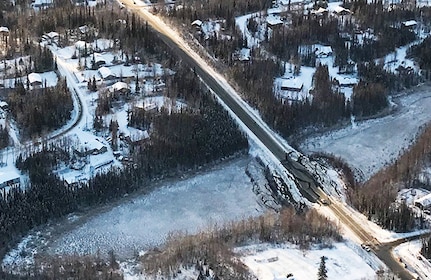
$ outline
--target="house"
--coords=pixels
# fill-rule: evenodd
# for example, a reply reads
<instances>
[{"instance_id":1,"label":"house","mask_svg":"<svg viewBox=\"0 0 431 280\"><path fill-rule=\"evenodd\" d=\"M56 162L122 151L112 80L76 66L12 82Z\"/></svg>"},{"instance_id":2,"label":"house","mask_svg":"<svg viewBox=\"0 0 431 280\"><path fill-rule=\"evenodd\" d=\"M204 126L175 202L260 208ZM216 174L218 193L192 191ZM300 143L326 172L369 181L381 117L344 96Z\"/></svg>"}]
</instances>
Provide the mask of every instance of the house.
<instances>
[{"instance_id":1,"label":"house","mask_svg":"<svg viewBox=\"0 0 431 280\"><path fill-rule=\"evenodd\" d=\"M4 101L0 101L0 109L5 110L8 108L8 103Z\"/></svg>"},{"instance_id":2,"label":"house","mask_svg":"<svg viewBox=\"0 0 431 280\"><path fill-rule=\"evenodd\" d=\"M276 8L271 8L267 9L267 14L281 15L280 14L282 13L282 9L278 7L274 7Z\"/></svg>"},{"instance_id":3,"label":"house","mask_svg":"<svg viewBox=\"0 0 431 280\"><path fill-rule=\"evenodd\" d=\"M328 14L328 10L324 8L320 7L319 8L318 10L311 10L311 14L315 15L316 16L323 16Z\"/></svg>"},{"instance_id":4,"label":"house","mask_svg":"<svg viewBox=\"0 0 431 280\"><path fill-rule=\"evenodd\" d=\"M80 55L82 56L86 56L92 53L92 45L84 41L80 40L76 42L75 43L74 45L76 50L79 51Z\"/></svg>"},{"instance_id":5,"label":"house","mask_svg":"<svg viewBox=\"0 0 431 280\"><path fill-rule=\"evenodd\" d=\"M9 31L8 27L2 26L0 26L0 35L5 36L9 35Z\"/></svg>"},{"instance_id":6,"label":"house","mask_svg":"<svg viewBox=\"0 0 431 280\"><path fill-rule=\"evenodd\" d=\"M315 51L316 58L325 58L331 56L332 56L333 52L331 46L318 46L320 45L316 46Z\"/></svg>"},{"instance_id":7,"label":"house","mask_svg":"<svg viewBox=\"0 0 431 280\"><path fill-rule=\"evenodd\" d=\"M37 87L42 85L42 78L40 74L36 73L32 73L28 74L28 81L31 86L36 87Z\"/></svg>"},{"instance_id":8,"label":"house","mask_svg":"<svg viewBox=\"0 0 431 280\"><path fill-rule=\"evenodd\" d=\"M409 29L413 28L417 26L417 22L414 20L408 20L410 21L406 21L402 23L405 28L409 28Z\"/></svg>"},{"instance_id":9,"label":"house","mask_svg":"<svg viewBox=\"0 0 431 280\"><path fill-rule=\"evenodd\" d=\"M125 141L129 143L130 144L137 144L141 143L146 140L150 138L149 134L147 130L142 130L131 127L128 127L128 134L125 134L124 137Z\"/></svg>"},{"instance_id":10,"label":"house","mask_svg":"<svg viewBox=\"0 0 431 280\"><path fill-rule=\"evenodd\" d=\"M59 40L59 36L58 33L54 32L52 32L42 35L42 41L44 41L49 45L57 44Z\"/></svg>"},{"instance_id":11,"label":"house","mask_svg":"<svg viewBox=\"0 0 431 280\"><path fill-rule=\"evenodd\" d=\"M249 48L243 48L240 50L238 50L234 52L233 57L234 60L245 61L250 61L251 55L251 49Z\"/></svg>"},{"instance_id":12,"label":"house","mask_svg":"<svg viewBox=\"0 0 431 280\"><path fill-rule=\"evenodd\" d=\"M355 86L358 82L358 80L357 78L349 77L338 77L334 78L338 83L340 87L351 87Z\"/></svg>"},{"instance_id":13,"label":"house","mask_svg":"<svg viewBox=\"0 0 431 280\"><path fill-rule=\"evenodd\" d=\"M85 25L78 27L78 28L81 33L81 34L85 34L89 32L90 28L86 25Z\"/></svg>"},{"instance_id":14,"label":"house","mask_svg":"<svg viewBox=\"0 0 431 280\"><path fill-rule=\"evenodd\" d=\"M156 112L158 108L157 104L155 103L143 103L145 104L140 105L142 104L137 104L135 107L135 108L143 110L147 112Z\"/></svg>"},{"instance_id":15,"label":"house","mask_svg":"<svg viewBox=\"0 0 431 280\"><path fill-rule=\"evenodd\" d=\"M78 156L82 157L90 155L96 155L104 153L107 151L107 147L102 143L96 139L92 138L91 138L87 140L86 140L81 147L81 150L76 150L75 148L75 152Z\"/></svg>"},{"instance_id":16,"label":"house","mask_svg":"<svg viewBox=\"0 0 431 280\"><path fill-rule=\"evenodd\" d=\"M431 193L420 198L415 200L414 203L415 206L423 210L431 208Z\"/></svg>"},{"instance_id":17,"label":"house","mask_svg":"<svg viewBox=\"0 0 431 280\"><path fill-rule=\"evenodd\" d=\"M42 9L47 8L54 5L54 0L32 0L32 2L31 6L36 9Z\"/></svg>"},{"instance_id":18,"label":"house","mask_svg":"<svg viewBox=\"0 0 431 280\"><path fill-rule=\"evenodd\" d=\"M103 80L111 80L116 79L116 77L114 73L112 73L112 72L109 68L105 67L102 67L98 69L98 72L100 76L101 76Z\"/></svg>"},{"instance_id":19,"label":"house","mask_svg":"<svg viewBox=\"0 0 431 280\"><path fill-rule=\"evenodd\" d=\"M97 69L102 66L106 64L106 60L105 60L104 56L103 56L99 53L93 53L92 58L92 68Z\"/></svg>"},{"instance_id":20,"label":"house","mask_svg":"<svg viewBox=\"0 0 431 280\"><path fill-rule=\"evenodd\" d=\"M20 185L20 176L15 170L11 169L7 169L7 171L2 169L1 171L0 169L0 189L2 189L8 187L12 188L19 187Z\"/></svg>"},{"instance_id":21,"label":"house","mask_svg":"<svg viewBox=\"0 0 431 280\"><path fill-rule=\"evenodd\" d=\"M404 67L406 66L400 65L395 69L400 75L404 76L409 75L410 75L414 73L414 69L410 66Z\"/></svg>"},{"instance_id":22,"label":"house","mask_svg":"<svg viewBox=\"0 0 431 280\"><path fill-rule=\"evenodd\" d=\"M283 78L281 82L280 89L286 91L298 92L302 91L303 87L303 83L300 79L296 78Z\"/></svg>"},{"instance_id":23,"label":"house","mask_svg":"<svg viewBox=\"0 0 431 280\"><path fill-rule=\"evenodd\" d=\"M109 91L113 93L117 93L126 94L130 93L130 89L127 83L123 82L117 82L110 86Z\"/></svg>"},{"instance_id":24,"label":"house","mask_svg":"<svg viewBox=\"0 0 431 280\"><path fill-rule=\"evenodd\" d=\"M273 28L279 26L283 24L283 22L279 16L273 15L272 14L267 16L266 21L269 27Z\"/></svg>"},{"instance_id":25,"label":"house","mask_svg":"<svg viewBox=\"0 0 431 280\"><path fill-rule=\"evenodd\" d=\"M191 26L193 26L197 29L201 29L203 23L202 21L197 19L198 20L193 21L191 24Z\"/></svg>"},{"instance_id":26,"label":"house","mask_svg":"<svg viewBox=\"0 0 431 280\"><path fill-rule=\"evenodd\" d=\"M53 44L57 44L59 39L59 33L55 32L51 32L44 34L42 37L47 43L51 45Z\"/></svg>"},{"instance_id":27,"label":"house","mask_svg":"<svg viewBox=\"0 0 431 280\"><path fill-rule=\"evenodd\" d=\"M55 32L51 31L53 32L50 32L46 34L45 34L49 39L54 40L58 40L59 36L59 33Z\"/></svg>"},{"instance_id":28,"label":"house","mask_svg":"<svg viewBox=\"0 0 431 280\"><path fill-rule=\"evenodd\" d=\"M344 8L340 6L336 6L334 9L334 13L337 15L341 16L353 14L352 13L349 9Z\"/></svg>"},{"instance_id":29,"label":"house","mask_svg":"<svg viewBox=\"0 0 431 280\"><path fill-rule=\"evenodd\" d=\"M64 184L66 187L75 188L79 187L80 184L84 184L88 182L88 179L86 175L79 171L73 170L68 172L62 173L60 177L62 177L63 178Z\"/></svg>"}]
</instances>

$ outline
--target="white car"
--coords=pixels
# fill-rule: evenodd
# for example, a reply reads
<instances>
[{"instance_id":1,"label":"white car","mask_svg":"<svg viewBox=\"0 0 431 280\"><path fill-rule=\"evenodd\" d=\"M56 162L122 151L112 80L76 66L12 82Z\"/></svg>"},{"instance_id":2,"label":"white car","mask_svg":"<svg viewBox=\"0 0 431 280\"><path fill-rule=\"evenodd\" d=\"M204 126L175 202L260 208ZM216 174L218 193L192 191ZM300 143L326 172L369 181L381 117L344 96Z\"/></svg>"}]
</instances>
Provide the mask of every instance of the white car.
<instances>
[{"instance_id":1,"label":"white car","mask_svg":"<svg viewBox=\"0 0 431 280\"><path fill-rule=\"evenodd\" d=\"M367 245L363 243L362 245L361 243L361 247L368 252L372 251L371 250L371 248Z\"/></svg>"}]
</instances>

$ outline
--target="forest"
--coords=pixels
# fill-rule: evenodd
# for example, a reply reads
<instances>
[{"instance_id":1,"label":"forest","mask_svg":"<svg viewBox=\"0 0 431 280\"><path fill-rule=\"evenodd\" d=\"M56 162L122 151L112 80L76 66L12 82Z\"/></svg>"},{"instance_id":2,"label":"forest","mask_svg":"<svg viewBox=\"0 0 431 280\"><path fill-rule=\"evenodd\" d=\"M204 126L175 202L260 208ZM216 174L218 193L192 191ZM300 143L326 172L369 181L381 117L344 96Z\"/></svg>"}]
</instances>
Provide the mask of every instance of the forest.
<instances>
[{"instance_id":1,"label":"forest","mask_svg":"<svg viewBox=\"0 0 431 280\"><path fill-rule=\"evenodd\" d=\"M409 50L409 54L414 57L415 57L420 66L422 70L430 71L431 69L431 37L427 37L423 42L417 45L412 46Z\"/></svg>"},{"instance_id":2,"label":"forest","mask_svg":"<svg viewBox=\"0 0 431 280\"><path fill-rule=\"evenodd\" d=\"M422 255L426 258L429 259L431 259L431 235L422 239L422 245L420 253Z\"/></svg>"},{"instance_id":3,"label":"forest","mask_svg":"<svg viewBox=\"0 0 431 280\"><path fill-rule=\"evenodd\" d=\"M23 83L18 83L14 92L10 95L8 100L10 112L17 123L23 137L25 139L42 136L47 132L62 126L69 120L73 109L73 101L65 80L63 79L58 82L57 86L51 88L45 86L35 89L26 89Z\"/></svg>"}]
</instances>

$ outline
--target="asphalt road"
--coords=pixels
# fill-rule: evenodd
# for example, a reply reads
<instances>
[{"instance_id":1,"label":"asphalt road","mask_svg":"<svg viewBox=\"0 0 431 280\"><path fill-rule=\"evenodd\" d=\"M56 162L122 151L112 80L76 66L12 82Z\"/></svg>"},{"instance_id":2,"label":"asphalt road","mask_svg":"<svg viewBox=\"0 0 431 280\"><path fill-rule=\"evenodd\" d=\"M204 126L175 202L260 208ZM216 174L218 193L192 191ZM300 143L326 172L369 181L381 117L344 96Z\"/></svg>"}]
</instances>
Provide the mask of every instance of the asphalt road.
<instances>
[{"instance_id":1,"label":"asphalt road","mask_svg":"<svg viewBox=\"0 0 431 280\"><path fill-rule=\"evenodd\" d=\"M302 195L311 201L319 203L323 205L322 201L325 200L329 202L328 206L343 224L350 228L358 237L363 242L370 244L374 253L395 273L403 280L410 280L414 277L405 269L401 263L394 259L391 252L395 244L381 244L359 223L350 216L348 211L344 209L343 205L333 200L324 193L307 169L298 162L286 156L290 150L286 149L266 128L261 125L251 113L244 108L240 101L227 91L225 87L212 71L201 60L197 59L197 55L186 47L184 42L180 41L176 35L170 30L146 11L134 5L132 0L124 0L123 3L127 5L129 9L137 12L154 30L158 32L161 39L185 62L190 66L224 103L271 152L286 168L296 178L296 183Z\"/></svg>"}]
</instances>

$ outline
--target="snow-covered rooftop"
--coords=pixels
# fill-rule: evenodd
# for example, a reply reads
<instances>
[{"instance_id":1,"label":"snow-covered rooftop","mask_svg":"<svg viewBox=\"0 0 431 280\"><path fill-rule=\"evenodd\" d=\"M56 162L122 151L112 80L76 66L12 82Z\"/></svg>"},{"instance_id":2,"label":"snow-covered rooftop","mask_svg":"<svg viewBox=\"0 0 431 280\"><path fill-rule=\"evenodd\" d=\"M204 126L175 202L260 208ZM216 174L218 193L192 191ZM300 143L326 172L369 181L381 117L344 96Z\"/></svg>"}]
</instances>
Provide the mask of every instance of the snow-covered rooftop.
<instances>
[{"instance_id":1,"label":"snow-covered rooftop","mask_svg":"<svg viewBox=\"0 0 431 280\"><path fill-rule=\"evenodd\" d=\"M28 79L30 84L37 83L42 83L42 78L40 74L36 73L31 73L29 74L28 75Z\"/></svg>"},{"instance_id":2,"label":"snow-covered rooftop","mask_svg":"<svg viewBox=\"0 0 431 280\"><path fill-rule=\"evenodd\" d=\"M276 8L271 8L267 9L267 14L280 14L282 11L282 9L278 7Z\"/></svg>"},{"instance_id":3,"label":"snow-covered rooftop","mask_svg":"<svg viewBox=\"0 0 431 280\"><path fill-rule=\"evenodd\" d=\"M77 28L81 31L80 32L84 34L88 32L89 31L89 27L86 25L84 25Z\"/></svg>"},{"instance_id":4,"label":"snow-covered rooftop","mask_svg":"<svg viewBox=\"0 0 431 280\"><path fill-rule=\"evenodd\" d=\"M418 25L416 24L418 23L414 20L411 20L403 22L403 25L407 27L410 27Z\"/></svg>"},{"instance_id":5,"label":"snow-covered rooftop","mask_svg":"<svg viewBox=\"0 0 431 280\"><path fill-rule=\"evenodd\" d=\"M335 8L333 9L335 13L339 14L344 12L346 13L350 13L352 12L348 9L344 8L340 6L335 6L337 7L333 7Z\"/></svg>"},{"instance_id":6,"label":"snow-covered rooftop","mask_svg":"<svg viewBox=\"0 0 431 280\"><path fill-rule=\"evenodd\" d=\"M104 56L102 54L98 53L93 53L93 56L92 57L96 63L99 62L106 62L106 60Z\"/></svg>"},{"instance_id":7,"label":"snow-covered rooftop","mask_svg":"<svg viewBox=\"0 0 431 280\"><path fill-rule=\"evenodd\" d=\"M314 45L315 53L317 57L326 57L330 55L332 55L333 52L331 46Z\"/></svg>"},{"instance_id":8,"label":"snow-covered rooftop","mask_svg":"<svg viewBox=\"0 0 431 280\"><path fill-rule=\"evenodd\" d=\"M33 6L40 6L48 4L53 4L54 0L33 0L32 3Z\"/></svg>"},{"instance_id":9,"label":"snow-covered rooftop","mask_svg":"<svg viewBox=\"0 0 431 280\"><path fill-rule=\"evenodd\" d=\"M144 140L149 138L150 137L148 131L146 130L142 130L131 127L128 127L128 131L125 132L125 137L129 136L131 141L134 142Z\"/></svg>"},{"instance_id":10,"label":"snow-covered rooftop","mask_svg":"<svg viewBox=\"0 0 431 280\"><path fill-rule=\"evenodd\" d=\"M89 151L92 150L102 150L105 145L99 141L97 137L96 137L92 134L88 132L81 131L78 133L76 133L76 136L82 144L84 148L85 149Z\"/></svg>"},{"instance_id":11,"label":"snow-covered rooftop","mask_svg":"<svg viewBox=\"0 0 431 280\"><path fill-rule=\"evenodd\" d=\"M202 26L202 23L204 23L200 20L196 20L192 22L191 25L194 26L200 26L198 27Z\"/></svg>"},{"instance_id":12,"label":"snow-covered rooftop","mask_svg":"<svg viewBox=\"0 0 431 280\"><path fill-rule=\"evenodd\" d=\"M417 203L422 205L422 206L426 208L430 206L431 206L431 193L429 194L424 196L420 198L415 200L414 203L417 204Z\"/></svg>"},{"instance_id":13,"label":"snow-covered rooftop","mask_svg":"<svg viewBox=\"0 0 431 280\"><path fill-rule=\"evenodd\" d=\"M324 8L320 7L319 8L318 10L312 10L311 13L314 14L318 15L328 12L328 10Z\"/></svg>"},{"instance_id":14,"label":"snow-covered rooftop","mask_svg":"<svg viewBox=\"0 0 431 280\"><path fill-rule=\"evenodd\" d=\"M59 35L59 33L55 32L50 32L45 35L52 39L58 37Z\"/></svg>"},{"instance_id":15,"label":"snow-covered rooftop","mask_svg":"<svg viewBox=\"0 0 431 280\"><path fill-rule=\"evenodd\" d=\"M286 6L290 4L295 3L303 2L303 0L279 0L280 4L284 5Z\"/></svg>"},{"instance_id":16,"label":"snow-covered rooftop","mask_svg":"<svg viewBox=\"0 0 431 280\"><path fill-rule=\"evenodd\" d=\"M98 69L98 71L103 79L105 79L111 76L113 76L113 74L111 70L107 67L102 67Z\"/></svg>"},{"instance_id":17,"label":"snow-covered rooftop","mask_svg":"<svg viewBox=\"0 0 431 280\"><path fill-rule=\"evenodd\" d=\"M0 26L0 33L9 33L9 28L4 26Z\"/></svg>"},{"instance_id":18,"label":"snow-covered rooftop","mask_svg":"<svg viewBox=\"0 0 431 280\"><path fill-rule=\"evenodd\" d=\"M302 89L303 85L303 81L298 78L291 78L289 79L282 79L281 84L281 89L284 90L293 90L298 91Z\"/></svg>"},{"instance_id":19,"label":"snow-covered rooftop","mask_svg":"<svg viewBox=\"0 0 431 280\"><path fill-rule=\"evenodd\" d=\"M80 41L75 42L75 48L79 50L84 50L86 47L88 50L91 49L91 45L90 44L80 40Z\"/></svg>"},{"instance_id":20,"label":"snow-covered rooftop","mask_svg":"<svg viewBox=\"0 0 431 280\"><path fill-rule=\"evenodd\" d=\"M128 84L124 82L117 82L115 83L111 86L109 90L112 92L120 91L124 90L128 90L129 88Z\"/></svg>"},{"instance_id":21,"label":"snow-covered rooftop","mask_svg":"<svg viewBox=\"0 0 431 280\"><path fill-rule=\"evenodd\" d=\"M283 22L280 18L280 17L273 15L268 15L266 19L267 23L272 26L274 26L282 24Z\"/></svg>"},{"instance_id":22,"label":"snow-covered rooftop","mask_svg":"<svg viewBox=\"0 0 431 280\"><path fill-rule=\"evenodd\" d=\"M339 81L340 86L349 86L354 85L358 83L358 79L354 77L349 76L347 77L338 76L334 78Z\"/></svg>"},{"instance_id":23,"label":"snow-covered rooftop","mask_svg":"<svg viewBox=\"0 0 431 280\"><path fill-rule=\"evenodd\" d=\"M241 61L249 61L251 56L251 50L248 48L243 48L240 50L239 59Z\"/></svg>"},{"instance_id":24,"label":"snow-covered rooftop","mask_svg":"<svg viewBox=\"0 0 431 280\"><path fill-rule=\"evenodd\" d=\"M0 168L0 187L3 183L20 178L20 175L15 168L11 168L8 166L7 166L3 168Z\"/></svg>"}]
</instances>

